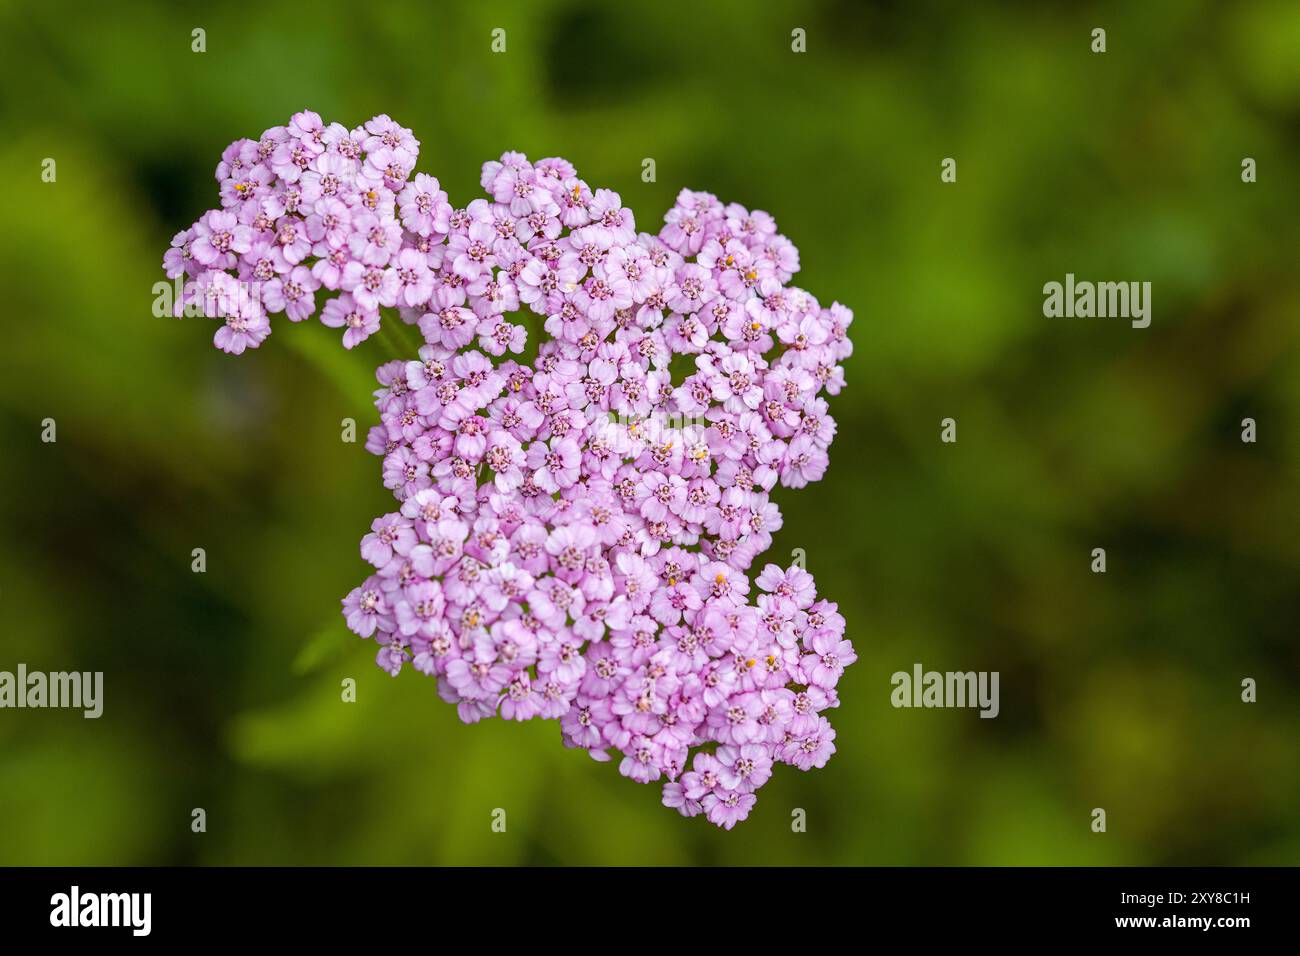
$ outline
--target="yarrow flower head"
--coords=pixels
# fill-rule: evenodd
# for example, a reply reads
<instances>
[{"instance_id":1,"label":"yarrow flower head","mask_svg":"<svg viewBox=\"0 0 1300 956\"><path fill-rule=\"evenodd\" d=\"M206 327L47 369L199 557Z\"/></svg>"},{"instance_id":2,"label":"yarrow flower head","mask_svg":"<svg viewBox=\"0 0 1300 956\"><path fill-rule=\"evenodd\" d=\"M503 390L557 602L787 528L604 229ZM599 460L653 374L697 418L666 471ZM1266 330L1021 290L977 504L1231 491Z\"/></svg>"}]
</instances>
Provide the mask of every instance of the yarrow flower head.
<instances>
[{"instance_id":1,"label":"yarrow flower head","mask_svg":"<svg viewBox=\"0 0 1300 956\"><path fill-rule=\"evenodd\" d=\"M185 278L184 302L223 320L215 344L231 353L258 346L270 332L269 313L300 321L316 314L352 348L395 316L420 330L419 355L379 366L376 402L380 420L366 440L399 507L374 522L360 549L373 572L342 601L348 627L378 644L377 664L395 676L408 669L435 679L438 692L470 724L486 717L558 719L563 743L605 762L617 754L620 773L642 783L662 783L664 804L728 829L747 816L776 764L821 768L836 748L825 712L839 705L836 684L856 656L835 603L818 598L813 578L802 567L754 566L783 522L771 491L820 479L836 429L825 398L843 388L852 312L791 285L800 257L769 215L683 189L657 234L640 232L617 192L588 186L566 160L508 153L482 167L484 197L454 209L434 177L414 173L419 141L385 115L352 130L305 111L259 138L233 142L216 168L222 205L176 236L163 261L169 276ZM546 332L531 362L522 358L532 322Z\"/></svg>"}]
</instances>

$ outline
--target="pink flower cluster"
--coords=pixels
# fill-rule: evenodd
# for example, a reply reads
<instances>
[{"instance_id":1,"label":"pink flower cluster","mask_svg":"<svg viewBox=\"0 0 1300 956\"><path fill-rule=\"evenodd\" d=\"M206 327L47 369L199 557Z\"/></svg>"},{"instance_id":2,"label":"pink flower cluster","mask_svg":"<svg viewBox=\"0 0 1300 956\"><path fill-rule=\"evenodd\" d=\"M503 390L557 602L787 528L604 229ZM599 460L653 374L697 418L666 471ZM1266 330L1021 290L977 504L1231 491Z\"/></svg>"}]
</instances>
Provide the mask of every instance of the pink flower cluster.
<instances>
[{"instance_id":1,"label":"pink flower cluster","mask_svg":"<svg viewBox=\"0 0 1300 956\"><path fill-rule=\"evenodd\" d=\"M183 294L174 305L178 317L188 305L225 322L215 335L216 346L235 355L260 344L270 332L268 313L282 312L294 323L315 314L318 289L341 293L327 301L319 316L325 325L344 329L343 344L349 349L379 329L380 307L428 308L444 253L453 211L436 179L421 173L411 178L420 145L410 132L383 114L352 130L336 123L326 125L315 112L300 112L285 126L268 129L259 140L241 139L227 147L216 170L221 205L175 236L163 262L168 277L186 277Z\"/></svg>"},{"instance_id":2,"label":"pink flower cluster","mask_svg":"<svg viewBox=\"0 0 1300 956\"><path fill-rule=\"evenodd\" d=\"M315 313L319 290L333 292L320 313L350 347L378 329L382 307L391 307L425 339L417 360L388 362L378 369L380 418L367 439L401 508L374 521L360 553L376 570L343 600L348 627L379 644L378 664L394 676L406 667L436 678L439 693L469 723L491 716L558 719L564 743L605 761L617 750L621 773L642 783L664 780L663 803L727 828L746 817L775 763L821 768L836 748L825 710L838 706L836 683L855 655L836 605L818 597L810 573L769 563L752 580L749 571L783 521L770 491L820 479L836 428L824 397L841 389L852 313L789 284L799 255L768 215L683 189L658 234L640 233L616 192L590 188L567 161L508 154L483 166L484 197L453 210L433 177L412 174L419 143L384 115L352 131L307 112L253 140L232 143L217 170L222 206L176 237L163 262L171 275L187 277L185 300L224 320L215 344L233 353L259 344L269 332L268 311L299 321ZM532 321L547 332L531 364L501 356L523 352Z\"/></svg>"}]
</instances>

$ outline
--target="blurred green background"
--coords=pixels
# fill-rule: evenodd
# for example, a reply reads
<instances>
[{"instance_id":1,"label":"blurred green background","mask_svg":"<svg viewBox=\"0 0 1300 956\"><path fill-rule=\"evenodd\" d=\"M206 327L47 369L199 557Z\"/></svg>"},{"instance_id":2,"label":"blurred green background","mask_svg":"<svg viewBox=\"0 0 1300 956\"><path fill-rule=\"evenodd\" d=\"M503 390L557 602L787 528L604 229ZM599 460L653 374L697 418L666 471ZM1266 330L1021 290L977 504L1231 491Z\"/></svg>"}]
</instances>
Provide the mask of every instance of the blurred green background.
<instances>
[{"instance_id":1,"label":"blurred green background","mask_svg":"<svg viewBox=\"0 0 1300 956\"><path fill-rule=\"evenodd\" d=\"M942 5L777 2L384 4L22 3L0 1L0 271L6 331L0 351L0 668L105 671L105 716L94 722L68 711L0 711L0 863L1239 864L1300 862L1300 481L1300 6L1293 2ZM831 404L840 429L823 482L777 496L787 518L770 557L803 547L822 594L839 602L860 657L841 683L837 754L821 772L780 767L747 822L728 834L659 806L659 793L561 746L553 723L463 725L415 673L392 680L373 666L374 647L343 630L338 601L365 573L356 545L373 517L393 507L373 456L339 439L341 418L373 423L372 369L389 356L376 339L347 355L335 330L283 322L263 348L236 359L213 349L211 321L154 318L153 288L169 238L218 201L212 172L224 146L309 108L351 126L387 111L423 141L418 169L438 175L458 206L478 195L479 164L509 149L570 158L588 182L616 189L650 231L684 185L770 212L802 252L801 286L856 310L848 389ZM1001 672L1001 715L891 708L889 675L912 666ZM1041 286L1069 272L1083 279L1152 281L1153 325L1043 318ZM1107 548L1109 573L1089 573L1091 548ZM939 421L957 418L959 443L940 444ZM1240 442L1242 417L1258 420L1258 443ZM1108 810L1108 833L1090 832L1092 807ZM940 183L942 158L958 159L958 182ZM1258 161L1258 183L1240 181L1242 157ZM1089 51L1095 26L1107 28L1108 53ZM357 678L357 703L340 702L342 678ZM1258 703L1239 700L1245 676L1258 680ZM207 573L190 572L192 548L207 549ZM489 52L494 27L507 29L507 53ZM807 30L807 54L791 53L792 28ZM190 832L193 807L207 810L207 833ZM57 420L57 444L40 442L44 418ZM807 810L807 833L790 832L794 807ZM495 807L508 810L506 834L489 829ZM57 183L40 181L43 158L57 160ZM190 52L193 28L206 29L207 52ZM644 157L656 159L657 183L640 181Z\"/></svg>"}]
</instances>

